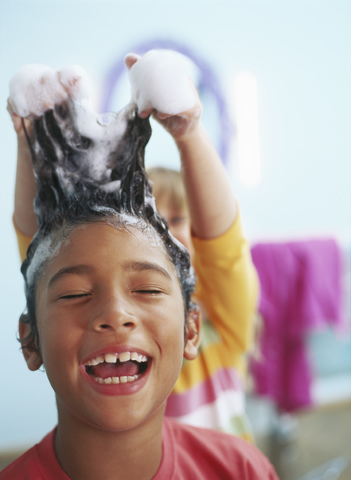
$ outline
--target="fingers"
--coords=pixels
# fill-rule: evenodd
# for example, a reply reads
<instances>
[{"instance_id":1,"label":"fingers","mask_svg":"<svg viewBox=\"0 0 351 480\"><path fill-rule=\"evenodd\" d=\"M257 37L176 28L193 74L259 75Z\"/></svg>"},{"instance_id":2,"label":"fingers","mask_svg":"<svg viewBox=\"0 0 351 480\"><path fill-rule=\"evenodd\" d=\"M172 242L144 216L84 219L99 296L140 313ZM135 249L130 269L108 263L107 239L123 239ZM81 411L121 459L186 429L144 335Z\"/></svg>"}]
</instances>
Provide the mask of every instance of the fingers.
<instances>
[{"instance_id":1,"label":"fingers","mask_svg":"<svg viewBox=\"0 0 351 480\"><path fill-rule=\"evenodd\" d=\"M180 121L190 123L188 124L198 121L201 116L201 104L197 104L191 109L180 113L176 115L163 113L159 111L153 110L153 117L161 122L164 121L168 121L168 123L174 119L176 121Z\"/></svg>"},{"instance_id":2,"label":"fingers","mask_svg":"<svg viewBox=\"0 0 351 480\"><path fill-rule=\"evenodd\" d=\"M155 111L155 117L157 117L160 121L161 119L161 121L171 117L174 115L167 114L157 111ZM181 114L178 115L181 116Z\"/></svg>"},{"instance_id":3,"label":"fingers","mask_svg":"<svg viewBox=\"0 0 351 480\"><path fill-rule=\"evenodd\" d=\"M7 110L9 113L16 133L18 134L22 129L22 119L18 115L14 113L10 100L9 98L7 101Z\"/></svg>"},{"instance_id":4,"label":"fingers","mask_svg":"<svg viewBox=\"0 0 351 480\"><path fill-rule=\"evenodd\" d=\"M124 61L125 64L128 69L129 71L133 65L140 59L140 56L136 54L130 53L125 56Z\"/></svg>"},{"instance_id":5,"label":"fingers","mask_svg":"<svg viewBox=\"0 0 351 480\"><path fill-rule=\"evenodd\" d=\"M153 113L153 109L151 108L144 110L140 112L138 112L138 116L143 119L147 118L148 117Z\"/></svg>"},{"instance_id":6,"label":"fingers","mask_svg":"<svg viewBox=\"0 0 351 480\"><path fill-rule=\"evenodd\" d=\"M12 104L11 106L10 98L8 96L7 103L7 110L10 114L11 116L13 112Z\"/></svg>"}]
</instances>

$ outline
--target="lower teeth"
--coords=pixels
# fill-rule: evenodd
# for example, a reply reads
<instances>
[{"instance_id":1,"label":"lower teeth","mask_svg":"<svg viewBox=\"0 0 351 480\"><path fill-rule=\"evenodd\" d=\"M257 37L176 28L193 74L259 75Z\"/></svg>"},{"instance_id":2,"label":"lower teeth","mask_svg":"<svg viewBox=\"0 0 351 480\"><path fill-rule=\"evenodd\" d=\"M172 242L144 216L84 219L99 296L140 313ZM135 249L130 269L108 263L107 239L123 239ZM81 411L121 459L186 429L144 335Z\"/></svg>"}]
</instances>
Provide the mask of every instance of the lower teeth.
<instances>
[{"instance_id":1,"label":"lower teeth","mask_svg":"<svg viewBox=\"0 0 351 480\"><path fill-rule=\"evenodd\" d=\"M105 379L104 379L100 377L95 377L94 379L96 383L103 384L111 384L128 383L133 382L139 378L139 375L135 375L133 376L129 376L113 377L109 377Z\"/></svg>"}]
</instances>

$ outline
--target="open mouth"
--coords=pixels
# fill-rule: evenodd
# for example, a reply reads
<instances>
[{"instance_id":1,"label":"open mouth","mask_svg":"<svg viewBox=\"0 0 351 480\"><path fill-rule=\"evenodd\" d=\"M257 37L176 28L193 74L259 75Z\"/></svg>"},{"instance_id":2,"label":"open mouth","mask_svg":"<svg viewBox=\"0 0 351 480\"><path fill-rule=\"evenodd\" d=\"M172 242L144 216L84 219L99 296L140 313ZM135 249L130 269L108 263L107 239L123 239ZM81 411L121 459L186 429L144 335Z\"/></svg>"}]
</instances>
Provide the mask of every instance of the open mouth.
<instances>
[{"instance_id":1,"label":"open mouth","mask_svg":"<svg viewBox=\"0 0 351 480\"><path fill-rule=\"evenodd\" d=\"M84 366L87 374L97 383L102 384L120 384L133 382L139 379L146 371L151 361L152 360L145 355L134 352L125 351L127 352L115 353L109 353L98 356L87 361Z\"/></svg>"}]
</instances>

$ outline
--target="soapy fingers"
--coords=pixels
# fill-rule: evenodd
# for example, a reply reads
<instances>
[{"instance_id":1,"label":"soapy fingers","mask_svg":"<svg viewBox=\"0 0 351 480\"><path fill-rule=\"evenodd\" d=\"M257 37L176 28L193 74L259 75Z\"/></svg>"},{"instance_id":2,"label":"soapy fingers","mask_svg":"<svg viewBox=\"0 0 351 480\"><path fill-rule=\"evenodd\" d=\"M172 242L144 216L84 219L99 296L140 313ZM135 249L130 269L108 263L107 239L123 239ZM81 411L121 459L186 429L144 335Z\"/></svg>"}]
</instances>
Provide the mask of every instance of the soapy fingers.
<instances>
[{"instance_id":1,"label":"soapy fingers","mask_svg":"<svg viewBox=\"0 0 351 480\"><path fill-rule=\"evenodd\" d=\"M180 113L176 115L171 115L156 111L153 112L153 118L156 120L171 134L175 141L179 140L184 137L191 134L196 128L199 122L201 116L202 108L196 91L194 87L197 97L197 101L194 106L190 109L184 112Z\"/></svg>"},{"instance_id":2,"label":"soapy fingers","mask_svg":"<svg viewBox=\"0 0 351 480\"><path fill-rule=\"evenodd\" d=\"M176 140L189 133L197 126L201 113L201 106L197 92L190 79L188 71L189 65L185 57L176 52L167 50L151 50L141 57L135 54L128 54L125 58L125 63L128 69L132 93L132 101L137 105L139 117L145 118L151 114Z\"/></svg>"}]
</instances>

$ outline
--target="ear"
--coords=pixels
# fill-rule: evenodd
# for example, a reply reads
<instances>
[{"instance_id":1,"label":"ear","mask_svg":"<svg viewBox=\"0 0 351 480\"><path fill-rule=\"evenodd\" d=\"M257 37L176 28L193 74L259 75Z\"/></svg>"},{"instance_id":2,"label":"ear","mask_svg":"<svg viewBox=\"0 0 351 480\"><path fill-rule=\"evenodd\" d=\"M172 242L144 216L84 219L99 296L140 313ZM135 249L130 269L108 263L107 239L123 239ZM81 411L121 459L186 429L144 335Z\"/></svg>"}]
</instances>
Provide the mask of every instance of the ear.
<instances>
[{"instance_id":1,"label":"ear","mask_svg":"<svg viewBox=\"0 0 351 480\"><path fill-rule=\"evenodd\" d=\"M21 342L22 346L22 351L26 362L28 367L31 371L35 371L39 369L43 362L42 361L40 354L36 345L35 339L30 327L29 323L24 323L23 318L27 316L22 314L19 324L19 338Z\"/></svg>"},{"instance_id":2,"label":"ear","mask_svg":"<svg viewBox=\"0 0 351 480\"><path fill-rule=\"evenodd\" d=\"M184 352L184 358L188 360L192 360L196 358L200 344L201 318L200 309L198 305L196 305L190 309L187 315L186 330L186 334Z\"/></svg>"},{"instance_id":3,"label":"ear","mask_svg":"<svg viewBox=\"0 0 351 480\"><path fill-rule=\"evenodd\" d=\"M129 71L133 65L140 59L140 56L132 53L125 55L124 62L125 64L128 69Z\"/></svg>"}]
</instances>

